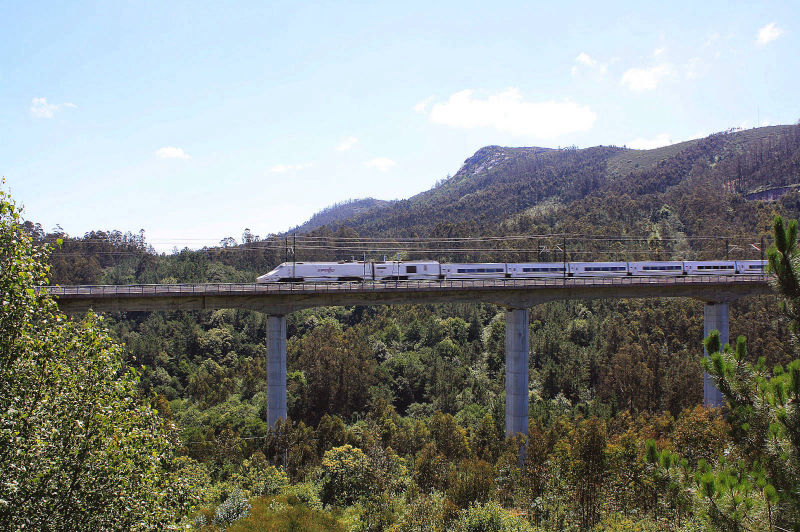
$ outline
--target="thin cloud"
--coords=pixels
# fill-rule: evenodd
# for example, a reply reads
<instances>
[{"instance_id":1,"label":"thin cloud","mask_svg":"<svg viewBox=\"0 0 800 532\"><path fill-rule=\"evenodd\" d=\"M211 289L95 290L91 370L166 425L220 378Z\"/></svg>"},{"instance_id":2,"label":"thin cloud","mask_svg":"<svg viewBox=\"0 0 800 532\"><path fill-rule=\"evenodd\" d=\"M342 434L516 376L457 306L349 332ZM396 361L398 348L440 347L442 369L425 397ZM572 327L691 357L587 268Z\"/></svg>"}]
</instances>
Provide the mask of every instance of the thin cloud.
<instances>
[{"instance_id":1,"label":"thin cloud","mask_svg":"<svg viewBox=\"0 0 800 532\"><path fill-rule=\"evenodd\" d=\"M427 114L431 122L457 128L468 129L486 127L514 135L542 138L553 138L565 134L590 130L598 116L587 106L578 104L566 99L559 101L551 100L539 102L525 101L519 90L514 87L502 91L488 94L485 98L477 97L474 90L462 90L451 95L447 101L435 103Z\"/></svg>"},{"instance_id":2,"label":"thin cloud","mask_svg":"<svg viewBox=\"0 0 800 532\"><path fill-rule=\"evenodd\" d=\"M314 163L308 162L307 163L291 164L278 164L273 166L270 170L270 172L275 173L285 173L290 171L294 171L303 170L312 167Z\"/></svg>"},{"instance_id":3,"label":"thin cloud","mask_svg":"<svg viewBox=\"0 0 800 532\"><path fill-rule=\"evenodd\" d=\"M394 160L384 157L378 157L364 162L364 166L376 169L382 172L386 172L397 164Z\"/></svg>"},{"instance_id":4,"label":"thin cloud","mask_svg":"<svg viewBox=\"0 0 800 532\"><path fill-rule=\"evenodd\" d=\"M623 73L620 84L627 87L629 90L637 92L655 89L661 82L673 73L673 69L671 65L665 63L646 68L630 68Z\"/></svg>"},{"instance_id":5,"label":"thin cloud","mask_svg":"<svg viewBox=\"0 0 800 532\"><path fill-rule=\"evenodd\" d=\"M687 62L685 66L686 77L689 79L695 79L701 76L704 72L704 65L702 59L698 57L691 57Z\"/></svg>"},{"instance_id":6,"label":"thin cloud","mask_svg":"<svg viewBox=\"0 0 800 532\"><path fill-rule=\"evenodd\" d=\"M48 119L53 118L56 112L63 108L74 108L78 107L74 103L67 102L59 104L54 104L47 102L47 97L38 97L33 99L30 107L30 111L33 116L39 118L46 118Z\"/></svg>"},{"instance_id":7,"label":"thin cloud","mask_svg":"<svg viewBox=\"0 0 800 532\"><path fill-rule=\"evenodd\" d=\"M337 146L337 151L346 151L350 149L356 145L359 141L358 137L353 136L349 136L342 140Z\"/></svg>"},{"instance_id":8,"label":"thin cloud","mask_svg":"<svg viewBox=\"0 0 800 532\"><path fill-rule=\"evenodd\" d=\"M657 148L703 138L707 137L711 132L697 131L695 133L683 138L674 138L666 133L662 133L650 138L638 138L630 141L625 145L629 148L645 150Z\"/></svg>"},{"instance_id":9,"label":"thin cloud","mask_svg":"<svg viewBox=\"0 0 800 532\"><path fill-rule=\"evenodd\" d=\"M652 149L672 144L673 143L668 134L662 133L650 139L642 138L637 138L626 143L626 147L634 149L645 150Z\"/></svg>"},{"instance_id":10,"label":"thin cloud","mask_svg":"<svg viewBox=\"0 0 800 532\"><path fill-rule=\"evenodd\" d=\"M159 149L155 153L159 158L166 159L191 159L191 156L185 152L182 148L170 146L166 146Z\"/></svg>"},{"instance_id":11,"label":"thin cloud","mask_svg":"<svg viewBox=\"0 0 800 532\"><path fill-rule=\"evenodd\" d=\"M581 52L575 59L576 62L583 65L591 67L597 65L597 61L590 56L584 52Z\"/></svg>"},{"instance_id":12,"label":"thin cloud","mask_svg":"<svg viewBox=\"0 0 800 532\"><path fill-rule=\"evenodd\" d=\"M602 74L606 73L607 65L599 62L594 58L582 51L574 60L576 64L571 67L571 74L574 76L578 74L582 68L589 70L594 70Z\"/></svg>"},{"instance_id":13,"label":"thin cloud","mask_svg":"<svg viewBox=\"0 0 800 532\"><path fill-rule=\"evenodd\" d=\"M413 108L415 112L421 113L425 113L429 104L435 99L431 96L417 103Z\"/></svg>"},{"instance_id":14,"label":"thin cloud","mask_svg":"<svg viewBox=\"0 0 800 532\"><path fill-rule=\"evenodd\" d=\"M760 28L758 32L756 41L758 45L762 46L767 44L777 39L784 34L784 29L778 28L774 22L772 22Z\"/></svg>"},{"instance_id":15,"label":"thin cloud","mask_svg":"<svg viewBox=\"0 0 800 532\"><path fill-rule=\"evenodd\" d=\"M711 46L715 44L720 40L721 36L719 32L714 32L710 34L709 34L705 41L704 40L703 46L707 47Z\"/></svg>"}]
</instances>

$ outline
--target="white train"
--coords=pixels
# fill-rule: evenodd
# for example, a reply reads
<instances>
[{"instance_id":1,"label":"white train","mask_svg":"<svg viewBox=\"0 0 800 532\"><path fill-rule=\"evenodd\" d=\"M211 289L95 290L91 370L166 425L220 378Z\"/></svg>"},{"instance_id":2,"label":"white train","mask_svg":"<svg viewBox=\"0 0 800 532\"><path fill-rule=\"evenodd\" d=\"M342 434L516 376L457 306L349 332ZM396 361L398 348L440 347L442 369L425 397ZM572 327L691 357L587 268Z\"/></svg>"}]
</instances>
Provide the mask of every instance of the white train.
<instances>
[{"instance_id":1,"label":"white train","mask_svg":"<svg viewBox=\"0 0 800 532\"><path fill-rule=\"evenodd\" d=\"M664 276L728 274L760 274L765 272L767 262L759 260L726 261L672 261L638 262L501 263L441 263L434 261L392 261L370 262L359 261L282 263L271 271L257 278L257 283L294 282L324 282L414 280L529 278L554 277L625 276Z\"/></svg>"}]
</instances>

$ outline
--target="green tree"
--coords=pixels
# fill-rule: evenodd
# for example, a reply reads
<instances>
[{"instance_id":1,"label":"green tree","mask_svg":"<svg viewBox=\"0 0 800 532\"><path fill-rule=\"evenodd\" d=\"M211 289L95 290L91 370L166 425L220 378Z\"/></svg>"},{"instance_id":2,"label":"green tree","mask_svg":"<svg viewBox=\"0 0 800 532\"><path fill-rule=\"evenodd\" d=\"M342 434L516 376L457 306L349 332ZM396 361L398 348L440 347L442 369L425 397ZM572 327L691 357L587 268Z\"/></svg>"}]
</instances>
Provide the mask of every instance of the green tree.
<instances>
[{"instance_id":1,"label":"green tree","mask_svg":"<svg viewBox=\"0 0 800 532\"><path fill-rule=\"evenodd\" d=\"M299 369L303 370L307 382L306 395L303 399L305 406L304 419L315 426L325 413L336 414L346 418L356 412L364 410L368 402L369 387L375 380L376 365L367 341L356 328L350 328L343 332L334 320L326 320L300 341L290 343L290 360L294 358Z\"/></svg>"},{"instance_id":2,"label":"green tree","mask_svg":"<svg viewBox=\"0 0 800 532\"><path fill-rule=\"evenodd\" d=\"M793 361L785 369L778 364L771 372L766 368L765 357L760 357L757 363L750 362L744 337L738 337L735 347L721 345L719 334L714 330L704 343L710 358L703 360L704 366L725 398L732 439L740 460L723 461L715 468L702 459L695 475L696 488L707 504L709 520L716 526L733 530L763 526L765 517L770 530L775 525L784 528L795 527L800 520L800 360ZM768 250L769 266L776 276L775 285L783 299L782 306L794 334L799 330L800 288L798 284L797 221L787 223L778 216L774 221L775 244ZM758 504L765 509L765 516L753 510Z\"/></svg>"},{"instance_id":3,"label":"green tree","mask_svg":"<svg viewBox=\"0 0 800 532\"><path fill-rule=\"evenodd\" d=\"M787 223L781 216L776 216L773 222L774 243L767 251L770 271L775 274L776 279L775 286L782 295L783 299L781 306L789 320L791 330L795 338L800 330L800 281L797 276L800 269L800 257L797 253L798 220L791 220Z\"/></svg>"},{"instance_id":4,"label":"green tree","mask_svg":"<svg viewBox=\"0 0 800 532\"><path fill-rule=\"evenodd\" d=\"M335 447L325 453L321 464L320 481L320 496L324 504L349 505L357 500L370 494L376 479L376 474L371 461L361 449L347 444L340 447Z\"/></svg>"},{"instance_id":5,"label":"green tree","mask_svg":"<svg viewBox=\"0 0 800 532\"><path fill-rule=\"evenodd\" d=\"M601 419L592 418L581 421L572 429L567 446L566 453L563 457L566 461L563 465L572 493L578 520L584 530L590 528L598 521L600 515L601 498L608 471L607 469L606 446L607 440L605 423Z\"/></svg>"},{"instance_id":6,"label":"green tree","mask_svg":"<svg viewBox=\"0 0 800 532\"><path fill-rule=\"evenodd\" d=\"M416 484L423 492L428 493L432 492L433 490L442 491L447 487L448 464L446 458L438 452L434 443L428 443L421 449L417 455L413 475L413 479Z\"/></svg>"},{"instance_id":7,"label":"green tree","mask_svg":"<svg viewBox=\"0 0 800 532\"><path fill-rule=\"evenodd\" d=\"M183 480L171 440L171 428L148 403L137 400L137 376L133 370L128 370L121 364L122 349L107 334L101 319L91 314L79 321L68 321L57 309L54 301L36 290L47 282L46 250L36 246L23 227L17 206L0 190L0 381L0 530L162 530L176 524L194 502L188 486Z\"/></svg>"},{"instance_id":8,"label":"green tree","mask_svg":"<svg viewBox=\"0 0 800 532\"><path fill-rule=\"evenodd\" d=\"M191 376L188 388L188 391L194 399L200 402L206 407L212 406L223 402L227 399L228 395L234 391L235 387L235 383L228 375L228 371L211 359L205 359L198 371Z\"/></svg>"}]
</instances>

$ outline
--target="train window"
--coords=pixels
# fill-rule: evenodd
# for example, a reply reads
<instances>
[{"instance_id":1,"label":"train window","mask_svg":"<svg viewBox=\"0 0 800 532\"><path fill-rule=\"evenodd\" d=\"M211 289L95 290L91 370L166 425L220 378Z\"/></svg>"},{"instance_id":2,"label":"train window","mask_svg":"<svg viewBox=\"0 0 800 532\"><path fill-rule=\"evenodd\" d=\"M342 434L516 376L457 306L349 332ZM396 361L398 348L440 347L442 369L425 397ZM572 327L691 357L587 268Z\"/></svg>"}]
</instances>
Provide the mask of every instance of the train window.
<instances>
[{"instance_id":1,"label":"train window","mask_svg":"<svg viewBox=\"0 0 800 532\"><path fill-rule=\"evenodd\" d=\"M406 269L406 273L417 273L417 266L407 266Z\"/></svg>"},{"instance_id":2,"label":"train window","mask_svg":"<svg viewBox=\"0 0 800 532\"><path fill-rule=\"evenodd\" d=\"M667 265L665 266L644 266L642 271L673 271L673 270L677 271L682 269L682 267L677 265Z\"/></svg>"}]
</instances>

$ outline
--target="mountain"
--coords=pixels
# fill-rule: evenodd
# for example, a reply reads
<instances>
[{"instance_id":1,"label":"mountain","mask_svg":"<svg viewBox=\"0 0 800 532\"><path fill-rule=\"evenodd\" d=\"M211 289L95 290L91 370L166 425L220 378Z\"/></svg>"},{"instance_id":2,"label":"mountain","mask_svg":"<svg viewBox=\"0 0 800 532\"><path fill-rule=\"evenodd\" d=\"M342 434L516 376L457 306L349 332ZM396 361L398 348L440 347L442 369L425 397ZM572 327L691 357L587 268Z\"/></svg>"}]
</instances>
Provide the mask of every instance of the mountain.
<instances>
[{"instance_id":1,"label":"mountain","mask_svg":"<svg viewBox=\"0 0 800 532\"><path fill-rule=\"evenodd\" d=\"M639 209L651 201L668 199L680 203L679 196L703 190L709 193L731 192L738 196L771 187L800 183L800 125L785 125L717 133L707 137L650 150L639 150L610 146L556 149L533 147L514 148L494 146L483 147L467 159L456 174L431 189L404 200L365 207L351 213L339 209L327 224L330 230L345 226L362 235L405 236L435 234L437 226L471 224L478 233L493 232L501 224L524 213L533 214L532 224L558 223L545 214L556 209L585 208L584 201L604 201L609 197L631 196ZM315 216L300 228L317 220Z\"/></svg>"},{"instance_id":2,"label":"mountain","mask_svg":"<svg viewBox=\"0 0 800 532\"><path fill-rule=\"evenodd\" d=\"M394 201L389 201L376 199L371 198L353 199L331 205L316 213L307 221L301 225L289 230L284 234L301 233L305 233L326 225L334 225L370 210L391 205Z\"/></svg>"}]
</instances>

